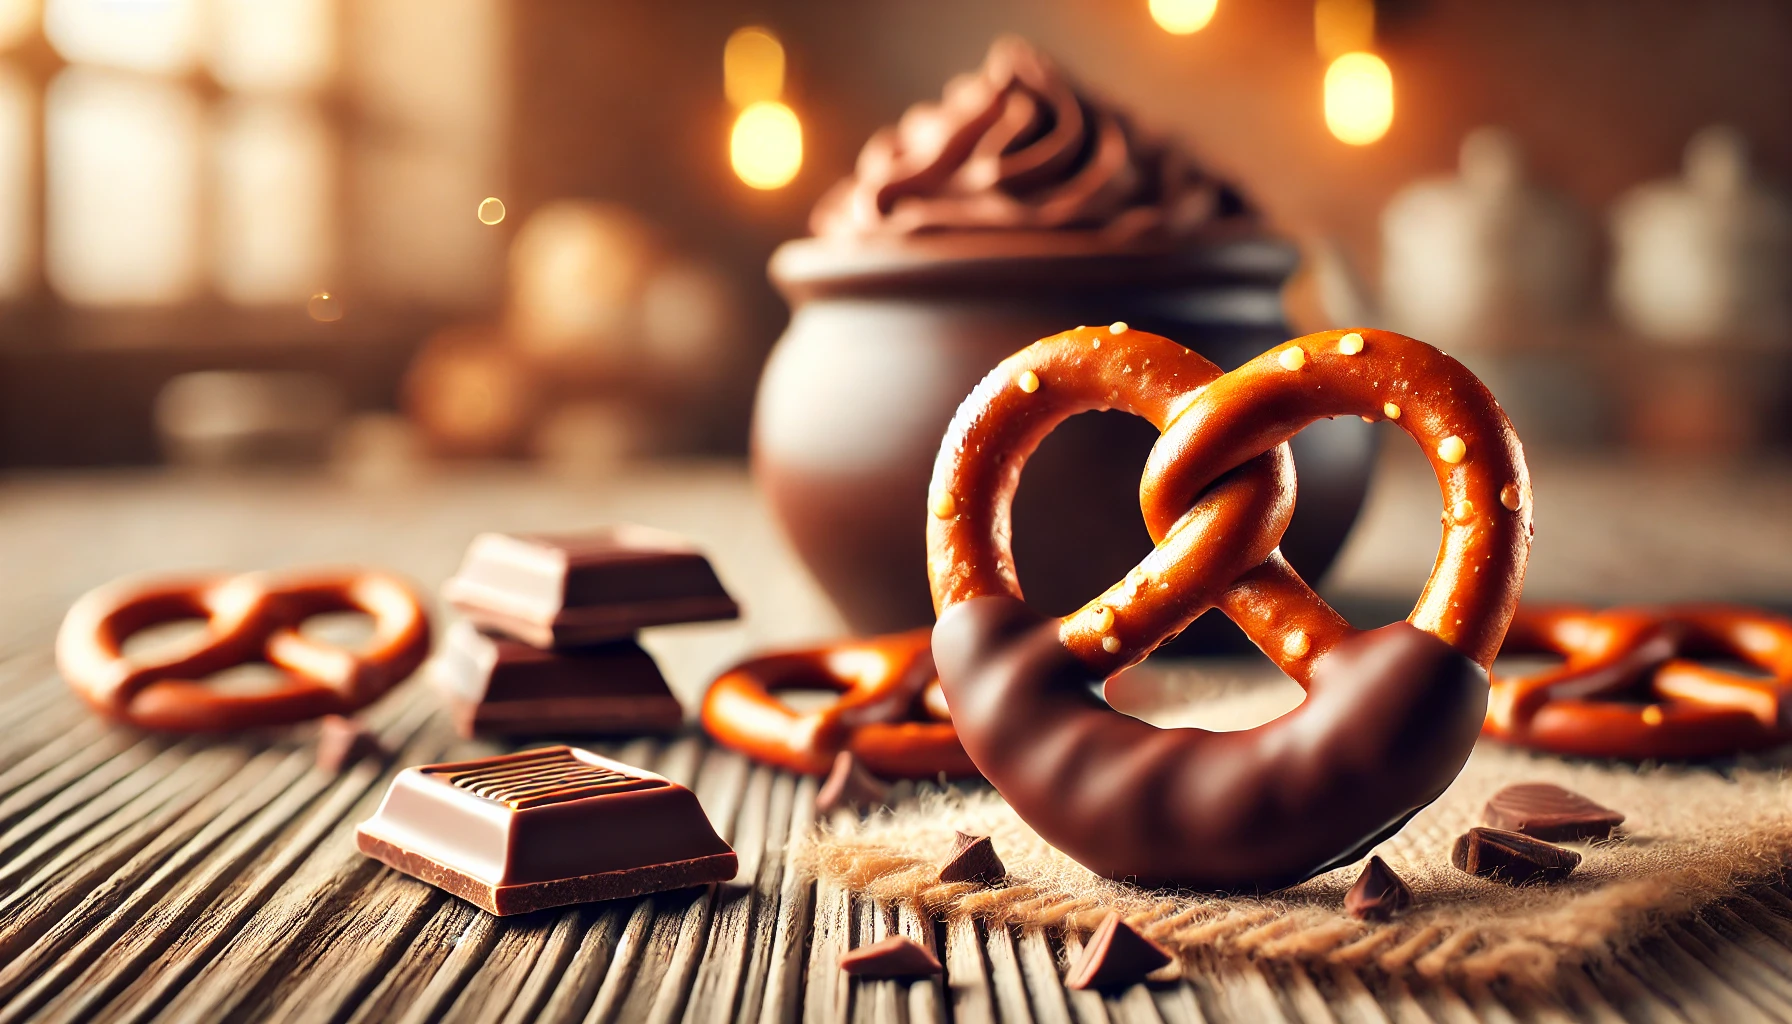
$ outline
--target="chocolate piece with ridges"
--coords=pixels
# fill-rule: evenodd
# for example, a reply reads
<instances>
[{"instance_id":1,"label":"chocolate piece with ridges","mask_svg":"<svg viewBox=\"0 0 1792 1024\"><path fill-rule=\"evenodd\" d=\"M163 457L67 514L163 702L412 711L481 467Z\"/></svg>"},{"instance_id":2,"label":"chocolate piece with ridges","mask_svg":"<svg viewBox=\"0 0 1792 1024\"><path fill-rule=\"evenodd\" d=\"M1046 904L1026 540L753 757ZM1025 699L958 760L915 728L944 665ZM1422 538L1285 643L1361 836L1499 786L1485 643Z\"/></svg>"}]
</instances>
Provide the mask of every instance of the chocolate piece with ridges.
<instances>
[{"instance_id":1,"label":"chocolate piece with ridges","mask_svg":"<svg viewBox=\"0 0 1792 1024\"><path fill-rule=\"evenodd\" d=\"M316 752L316 763L321 770L334 774L344 771L363 759L374 758L384 760L389 754L378 736L358 720L338 715L328 715L320 720Z\"/></svg>"},{"instance_id":2,"label":"chocolate piece with ridges","mask_svg":"<svg viewBox=\"0 0 1792 1024\"><path fill-rule=\"evenodd\" d=\"M358 827L357 844L361 852L501 916L568 904L615 899L727 880L737 872L737 856L715 833L692 791L660 776L575 748L559 746L470 761L408 768L396 777L375 815Z\"/></svg>"},{"instance_id":3,"label":"chocolate piece with ridges","mask_svg":"<svg viewBox=\"0 0 1792 1024\"><path fill-rule=\"evenodd\" d=\"M576 535L530 535L482 534L472 541L457 575L444 584L443 599L477 625L544 649L577 646L627 637L639 629L657 625L735 618L739 611L702 553L683 539L664 531L624 524Z\"/></svg>"},{"instance_id":4,"label":"chocolate piece with ridges","mask_svg":"<svg viewBox=\"0 0 1792 1024\"><path fill-rule=\"evenodd\" d=\"M1457 839L1452 856L1452 863L1463 871L1510 885L1560 881L1568 876L1581 861L1580 854L1516 832L1486 827L1474 827Z\"/></svg>"},{"instance_id":5,"label":"chocolate piece with ridges","mask_svg":"<svg viewBox=\"0 0 1792 1024\"><path fill-rule=\"evenodd\" d=\"M1411 906L1414 900L1410 887L1378 856L1372 856L1343 901L1346 911L1359 919L1373 921L1385 921Z\"/></svg>"},{"instance_id":6,"label":"chocolate piece with ridges","mask_svg":"<svg viewBox=\"0 0 1792 1024\"><path fill-rule=\"evenodd\" d=\"M562 651L547 651L513 640L484 633L463 621L452 626L432 670L433 678L447 696L457 729L462 736L603 735L676 732L683 723L683 711L652 658L633 639Z\"/></svg>"},{"instance_id":7,"label":"chocolate piece with ridges","mask_svg":"<svg viewBox=\"0 0 1792 1024\"><path fill-rule=\"evenodd\" d=\"M832 769L818 790L815 804L817 813L828 814L838 809L850 807L858 808L881 806L887 803L890 785L867 771L850 751L842 751L835 758Z\"/></svg>"},{"instance_id":8,"label":"chocolate piece with ridges","mask_svg":"<svg viewBox=\"0 0 1792 1024\"><path fill-rule=\"evenodd\" d=\"M1624 814L1603 806L1579 794L1550 783L1524 783L1508 786L1496 793L1488 802L1483 813L1484 823L1492 827L1521 833L1550 842L1607 839L1625 819Z\"/></svg>"},{"instance_id":9,"label":"chocolate piece with ridges","mask_svg":"<svg viewBox=\"0 0 1792 1024\"><path fill-rule=\"evenodd\" d=\"M1171 962L1173 958L1168 952L1127 925L1117 912L1110 912L1084 947L1081 957L1071 970L1065 984L1071 989L1108 988L1129 985L1144 981L1149 974Z\"/></svg>"},{"instance_id":10,"label":"chocolate piece with ridges","mask_svg":"<svg viewBox=\"0 0 1792 1024\"><path fill-rule=\"evenodd\" d=\"M906 936L892 935L880 941L854 949L841 957L839 964L844 973L852 976L872 978L895 978L918 977L942 973L942 967L938 959L924 947Z\"/></svg>"},{"instance_id":11,"label":"chocolate piece with ridges","mask_svg":"<svg viewBox=\"0 0 1792 1024\"><path fill-rule=\"evenodd\" d=\"M975 882L989 886L1006 878L1005 868L995 851L990 837L957 832L953 851L941 868L938 876L941 883Z\"/></svg>"}]
</instances>

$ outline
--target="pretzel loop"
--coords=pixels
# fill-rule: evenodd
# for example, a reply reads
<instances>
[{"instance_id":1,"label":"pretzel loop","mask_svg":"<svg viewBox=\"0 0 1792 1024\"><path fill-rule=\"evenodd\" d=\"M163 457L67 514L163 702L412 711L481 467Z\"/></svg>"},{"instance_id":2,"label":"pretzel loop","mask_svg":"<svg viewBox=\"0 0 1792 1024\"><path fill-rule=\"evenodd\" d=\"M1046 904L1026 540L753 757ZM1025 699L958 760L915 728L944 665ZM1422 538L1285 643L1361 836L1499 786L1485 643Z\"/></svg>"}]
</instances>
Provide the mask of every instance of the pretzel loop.
<instances>
[{"instance_id":1,"label":"pretzel loop","mask_svg":"<svg viewBox=\"0 0 1792 1024\"><path fill-rule=\"evenodd\" d=\"M1601 611L1569 606L1521 607L1500 653L1560 655L1564 663L1544 672L1495 679L1483 732L1504 742L1562 754L1638 760L1716 757L1774 746L1792 739L1792 620L1739 606L1691 605L1660 608L1620 608ZM1695 660L1712 657L1738 660L1766 675L1743 675Z\"/></svg>"},{"instance_id":2,"label":"pretzel loop","mask_svg":"<svg viewBox=\"0 0 1792 1024\"><path fill-rule=\"evenodd\" d=\"M349 713L373 701L415 671L429 650L429 626L425 612L410 587L387 575L370 572L345 572L278 578L263 575L118 581L85 594L67 613L56 640L58 668L75 692L100 714L138 727L180 732L223 731L289 723L332 713ZM299 632L305 619L332 611L362 611L374 619L373 637L354 652L316 641ZM280 681L271 688L247 694L223 693L203 683L204 678L229 668L262 660L280 670ZM123 647L131 636L158 624L189 618L205 619L205 629L155 654L127 655Z\"/></svg>"},{"instance_id":3,"label":"pretzel loop","mask_svg":"<svg viewBox=\"0 0 1792 1024\"><path fill-rule=\"evenodd\" d=\"M742 663L722 674L706 693L700 715L707 731L723 744L770 764L811 775L826 775L840 751L852 751L870 772L885 778L931 778L943 772L951 776L975 775L976 770L964 753L937 691L937 679L928 647L930 631L923 629L863 641L764 655ZM825 690L840 693L840 700L818 711L798 712L773 694L799 690Z\"/></svg>"},{"instance_id":4,"label":"pretzel loop","mask_svg":"<svg viewBox=\"0 0 1792 1024\"><path fill-rule=\"evenodd\" d=\"M1099 872L1161 884L1218 888L1270 888L1300 880L1364 849L1441 793L1465 761L1486 708L1486 675L1517 602L1531 534L1530 483L1517 438L1491 394L1459 363L1421 342L1383 331L1329 331L1288 342L1227 373L1169 339L1116 327L1079 329L1040 341L1002 361L962 403L941 445L928 500L929 575L939 621L933 638L944 690L967 753L1021 816L1053 844ZM1422 444L1437 476L1445 510L1440 555L1408 623L1360 633L1315 595L1277 551L1296 493L1287 439L1318 418L1348 414L1393 421ZM1137 414L1161 429L1141 480L1141 510L1157 547L1122 580L1073 613L1053 621L1025 608L1010 545L1010 507L1025 460L1056 424L1079 412L1110 409ZM1306 704L1268 726L1222 736L1195 729L1160 730L1111 710L1087 691L1216 605L1310 694Z\"/></svg>"}]
</instances>

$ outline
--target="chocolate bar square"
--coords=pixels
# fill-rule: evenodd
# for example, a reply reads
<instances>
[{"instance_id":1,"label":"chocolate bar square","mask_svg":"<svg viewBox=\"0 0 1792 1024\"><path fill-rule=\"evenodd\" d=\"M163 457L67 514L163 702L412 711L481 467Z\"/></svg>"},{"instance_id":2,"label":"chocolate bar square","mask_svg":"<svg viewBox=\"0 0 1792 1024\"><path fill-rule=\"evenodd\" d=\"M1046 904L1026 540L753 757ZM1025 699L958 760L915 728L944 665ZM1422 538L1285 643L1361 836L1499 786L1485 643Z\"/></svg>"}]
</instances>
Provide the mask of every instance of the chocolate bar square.
<instances>
[{"instance_id":1,"label":"chocolate bar square","mask_svg":"<svg viewBox=\"0 0 1792 1024\"><path fill-rule=\"evenodd\" d=\"M735 618L739 611L702 552L672 533L634 525L618 525L579 535L478 535L470 545L457 575L445 583L443 599L477 625L541 648L563 648L619 639L648 626Z\"/></svg>"},{"instance_id":2,"label":"chocolate bar square","mask_svg":"<svg viewBox=\"0 0 1792 1024\"><path fill-rule=\"evenodd\" d=\"M363 853L498 915L505 916L556 906L621 898L727 880L737 872L737 855L715 833L692 791L665 778L580 749L559 746L482 759L409 768L397 775L375 815L357 829L357 846Z\"/></svg>"},{"instance_id":3,"label":"chocolate bar square","mask_svg":"<svg viewBox=\"0 0 1792 1024\"><path fill-rule=\"evenodd\" d=\"M564 651L547 651L513 640L483 633L466 621L450 627L431 674L446 694L459 732L463 737L488 736L671 733L682 727L683 711L651 656L631 639Z\"/></svg>"}]
</instances>

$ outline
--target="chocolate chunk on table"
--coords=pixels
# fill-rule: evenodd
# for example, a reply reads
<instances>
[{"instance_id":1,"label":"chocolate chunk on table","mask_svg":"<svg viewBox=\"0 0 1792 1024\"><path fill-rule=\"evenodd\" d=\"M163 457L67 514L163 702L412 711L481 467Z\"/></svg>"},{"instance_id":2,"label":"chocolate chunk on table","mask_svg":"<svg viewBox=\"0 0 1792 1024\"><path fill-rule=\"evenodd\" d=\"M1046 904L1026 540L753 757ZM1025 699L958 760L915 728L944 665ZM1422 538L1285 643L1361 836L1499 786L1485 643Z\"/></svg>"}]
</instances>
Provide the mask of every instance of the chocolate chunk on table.
<instances>
[{"instance_id":1,"label":"chocolate chunk on table","mask_svg":"<svg viewBox=\"0 0 1792 1024\"><path fill-rule=\"evenodd\" d=\"M332 774L343 772L365 758L383 759L389 755L378 735L356 719L338 715L327 715L320 719L316 751L317 767Z\"/></svg>"},{"instance_id":2,"label":"chocolate chunk on table","mask_svg":"<svg viewBox=\"0 0 1792 1024\"><path fill-rule=\"evenodd\" d=\"M1412 892L1407 883L1378 856L1372 856L1345 897L1344 907L1351 915L1363 920L1384 921L1411 906L1414 900Z\"/></svg>"},{"instance_id":3,"label":"chocolate chunk on table","mask_svg":"<svg viewBox=\"0 0 1792 1024\"><path fill-rule=\"evenodd\" d=\"M923 946L906 936L893 935L874 943L854 949L841 957L839 965L847 975L872 978L893 978L918 977L942 973L942 966L937 958Z\"/></svg>"},{"instance_id":4,"label":"chocolate chunk on table","mask_svg":"<svg viewBox=\"0 0 1792 1024\"><path fill-rule=\"evenodd\" d=\"M1168 952L1127 925L1117 912L1110 912L1090 939L1066 980L1066 985L1073 989L1106 988L1124 986L1144 981L1149 974L1171 962L1172 958Z\"/></svg>"},{"instance_id":5,"label":"chocolate chunk on table","mask_svg":"<svg viewBox=\"0 0 1792 1024\"><path fill-rule=\"evenodd\" d=\"M357 844L361 852L501 916L568 904L608 900L726 880L737 872L736 854L716 835L692 791L657 775L575 748L557 746L477 760L409 768L398 775L373 817L358 827Z\"/></svg>"},{"instance_id":6,"label":"chocolate chunk on table","mask_svg":"<svg viewBox=\"0 0 1792 1024\"><path fill-rule=\"evenodd\" d=\"M1603 806L1579 794L1550 783L1523 783L1508 786L1496 793L1488 802L1483 813L1484 822L1491 827L1517 832L1550 842L1606 839L1626 819L1624 814Z\"/></svg>"},{"instance_id":7,"label":"chocolate chunk on table","mask_svg":"<svg viewBox=\"0 0 1792 1024\"><path fill-rule=\"evenodd\" d=\"M859 808L882 806L887 802L891 788L890 784L870 773L850 751L841 751L836 757L829 774L819 788L815 800L817 813L825 814L847 807Z\"/></svg>"},{"instance_id":8,"label":"chocolate chunk on table","mask_svg":"<svg viewBox=\"0 0 1792 1024\"><path fill-rule=\"evenodd\" d=\"M683 711L652 658L631 639L562 651L549 651L482 632L462 621L449 630L432 672L436 682L446 692L458 732L464 737L487 736L669 733L681 728Z\"/></svg>"},{"instance_id":9,"label":"chocolate chunk on table","mask_svg":"<svg viewBox=\"0 0 1792 1024\"><path fill-rule=\"evenodd\" d=\"M957 832L953 851L940 869L938 878L941 883L974 882L989 885L1003 880L1006 876L1005 868L995 851L990 837Z\"/></svg>"},{"instance_id":10,"label":"chocolate chunk on table","mask_svg":"<svg viewBox=\"0 0 1792 1024\"><path fill-rule=\"evenodd\" d=\"M735 618L739 611L702 552L674 534L642 526L619 525L576 535L534 535L480 534L470 545L457 575L444 584L444 600L476 625L542 648L562 648L625 638L639 629L658 625Z\"/></svg>"},{"instance_id":11,"label":"chocolate chunk on table","mask_svg":"<svg viewBox=\"0 0 1792 1024\"><path fill-rule=\"evenodd\" d=\"M1568 876L1582 859L1579 853L1515 832L1485 827L1474 827L1456 840L1452 860L1456 867L1466 872L1511 885L1558 881Z\"/></svg>"}]
</instances>

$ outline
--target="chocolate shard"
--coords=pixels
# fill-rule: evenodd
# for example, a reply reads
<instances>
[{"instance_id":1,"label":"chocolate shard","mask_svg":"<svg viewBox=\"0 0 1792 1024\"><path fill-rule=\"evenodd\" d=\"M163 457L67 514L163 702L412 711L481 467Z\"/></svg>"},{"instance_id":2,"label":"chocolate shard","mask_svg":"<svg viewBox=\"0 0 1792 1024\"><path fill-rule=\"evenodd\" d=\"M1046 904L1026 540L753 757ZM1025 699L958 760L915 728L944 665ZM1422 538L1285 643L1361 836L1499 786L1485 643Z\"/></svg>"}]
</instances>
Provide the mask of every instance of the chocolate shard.
<instances>
[{"instance_id":1,"label":"chocolate shard","mask_svg":"<svg viewBox=\"0 0 1792 1024\"><path fill-rule=\"evenodd\" d=\"M1066 982L1068 988L1079 989L1120 987L1144 981L1149 974L1172 961L1170 953L1125 923L1117 912L1110 912L1084 947L1080 958L1072 968Z\"/></svg>"},{"instance_id":2,"label":"chocolate shard","mask_svg":"<svg viewBox=\"0 0 1792 1024\"><path fill-rule=\"evenodd\" d=\"M938 959L923 946L906 936L892 935L880 941L854 949L841 957L839 965L846 974L857 977L878 978L895 978L918 977L942 973L942 967Z\"/></svg>"},{"instance_id":3,"label":"chocolate shard","mask_svg":"<svg viewBox=\"0 0 1792 1024\"><path fill-rule=\"evenodd\" d=\"M676 732L683 723L683 711L651 656L631 639L564 651L550 651L482 632L466 621L451 626L431 670L433 679L446 695L459 733L465 737L604 735Z\"/></svg>"},{"instance_id":4,"label":"chocolate shard","mask_svg":"<svg viewBox=\"0 0 1792 1024\"><path fill-rule=\"evenodd\" d=\"M890 791L890 784L869 773L850 751L842 751L836 757L832 768L817 793L815 804L817 812L825 815L842 808L856 808L881 806L887 803Z\"/></svg>"},{"instance_id":5,"label":"chocolate shard","mask_svg":"<svg viewBox=\"0 0 1792 1024\"><path fill-rule=\"evenodd\" d=\"M738 609L702 553L677 535L641 526L619 525L576 535L533 535L481 534L471 543L458 573L444 585L444 600L478 626L544 649L579 646L627 637L642 628L667 624L736 618Z\"/></svg>"},{"instance_id":6,"label":"chocolate shard","mask_svg":"<svg viewBox=\"0 0 1792 1024\"><path fill-rule=\"evenodd\" d=\"M1603 806L1579 794L1550 783L1523 783L1508 786L1496 793L1488 802L1483 812L1484 824L1495 828L1522 833L1537 839L1553 842L1607 839L1625 819L1624 814Z\"/></svg>"},{"instance_id":7,"label":"chocolate shard","mask_svg":"<svg viewBox=\"0 0 1792 1024\"><path fill-rule=\"evenodd\" d=\"M316 752L317 768L332 774L339 774L364 759L384 760L390 755L378 735L357 720L339 715L328 715L320 720Z\"/></svg>"},{"instance_id":8,"label":"chocolate shard","mask_svg":"<svg viewBox=\"0 0 1792 1024\"><path fill-rule=\"evenodd\" d=\"M1582 859L1579 853L1515 832L1485 827L1474 827L1457 839L1452 858L1454 865L1463 871L1510 885L1520 885L1558 881L1568 876Z\"/></svg>"},{"instance_id":9,"label":"chocolate shard","mask_svg":"<svg viewBox=\"0 0 1792 1024\"><path fill-rule=\"evenodd\" d=\"M1372 856L1343 901L1346 911L1359 919L1373 921L1385 921L1410 907L1414 901L1411 889L1379 856Z\"/></svg>"},{"instance_id":10,"label":"chocolate shard","mask_svg":"<svg viewBox=\"0 0 1792 1024\"><path fill-rule=\"evenodd\" d=\"M970 882L991 885L1004 880L1006 876L1005 868L995 851L990 837L957 832L953 851L940 869L938 878L941 883Z\"/></svg>"},{"instance_id":11,"label":"chocolate shard","mask_svg":"<svg viewBox=\"0 0 1792 1024\"><path fill-rule=\"evenodd\" d=\"M736 854L717 836L691 790L655 774L576 748L557 746L477 760L407 768L395 778L374 816L358 826L357 845L363 853L501 916L570 904L616 899L731 879L738 868Z\"/></svg>"}]
</instances>

